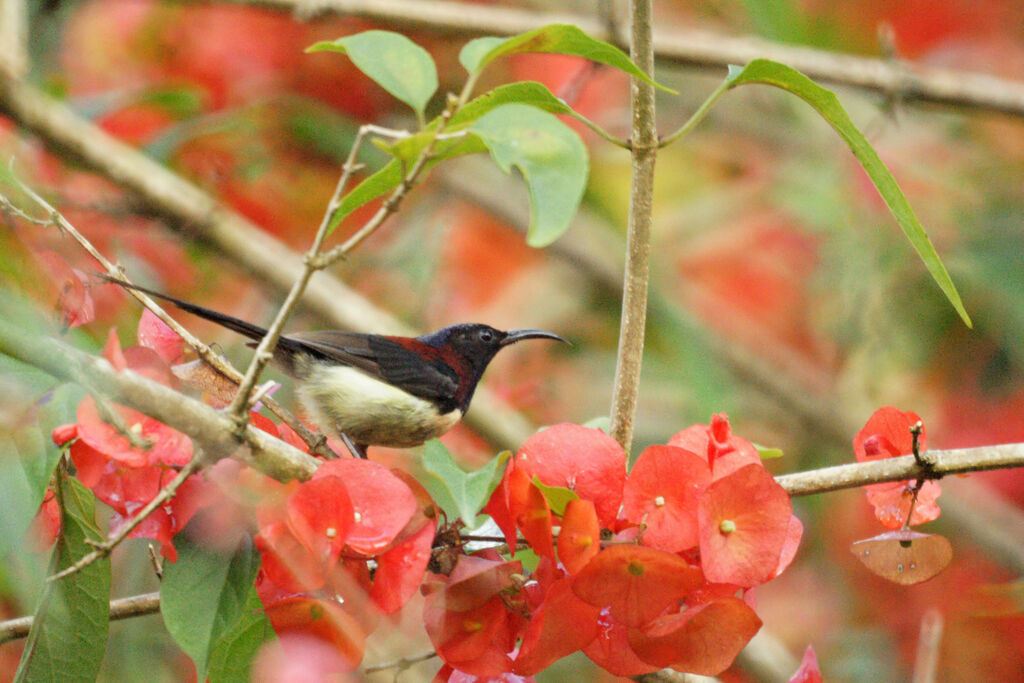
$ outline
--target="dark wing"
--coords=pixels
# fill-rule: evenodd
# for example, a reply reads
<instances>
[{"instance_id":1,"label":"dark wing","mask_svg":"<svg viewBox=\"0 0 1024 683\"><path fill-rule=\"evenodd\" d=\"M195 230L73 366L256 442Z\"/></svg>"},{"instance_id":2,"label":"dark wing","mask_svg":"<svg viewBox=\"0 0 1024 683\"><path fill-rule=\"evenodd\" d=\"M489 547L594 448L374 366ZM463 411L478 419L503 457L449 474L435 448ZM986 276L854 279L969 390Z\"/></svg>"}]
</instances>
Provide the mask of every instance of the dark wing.
<instances>
[{"instance_id":1,"label":"dark wing","mask_svg":"<svg viewBox=\"0 0 1024 683\"><path fill-rule=\"evenodd\" d=\"M458 379L454 371L432 356L436 354L436 350L423 344L426 357L407 348L397 341L378 335L370 335L341 331L312 331L286 335L283 339L298 344L308 353L319 358L355 367L375 378L380 379L413 395L427 400L447 402L454 400L458 387ZM409 339L408 344L422 344L415 340Z\"/></svg>"}]
</instances>

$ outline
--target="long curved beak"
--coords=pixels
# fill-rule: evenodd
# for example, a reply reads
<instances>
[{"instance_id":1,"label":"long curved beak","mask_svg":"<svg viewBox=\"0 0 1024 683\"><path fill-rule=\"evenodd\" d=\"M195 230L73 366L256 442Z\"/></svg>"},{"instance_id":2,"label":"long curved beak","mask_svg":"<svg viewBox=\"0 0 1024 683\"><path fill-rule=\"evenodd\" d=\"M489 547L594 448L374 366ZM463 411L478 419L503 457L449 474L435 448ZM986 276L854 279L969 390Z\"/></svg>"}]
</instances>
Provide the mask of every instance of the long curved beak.
<instances>
[{"instance_id":1,"label":"long curved beak","mask_svg":"<svg viewBox=\"0 0 1024 683\"><path fill-rule=\"evenodd\" d=\"M507 332L505 337L500 344L503 347L527 339L539 338L556 340L568 344L568 341L556 334L547 331L536 329L520 329L516 330L511 330Z\"/></svg>"}]
</instances>

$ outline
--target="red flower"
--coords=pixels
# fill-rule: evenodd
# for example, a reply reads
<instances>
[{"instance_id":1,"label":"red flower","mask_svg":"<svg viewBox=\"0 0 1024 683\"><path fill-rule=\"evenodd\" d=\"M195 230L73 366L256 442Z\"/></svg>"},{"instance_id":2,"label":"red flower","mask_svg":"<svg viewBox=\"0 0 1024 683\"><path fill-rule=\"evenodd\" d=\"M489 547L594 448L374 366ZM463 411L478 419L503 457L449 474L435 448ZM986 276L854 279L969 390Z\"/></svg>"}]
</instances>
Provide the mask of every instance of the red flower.
<instances>
[{"instance_id":1,"label":"red flower","mask_svg":"<svg viewBox=\"0 0 1024 683\"><path fill-rule=\"evenodd\" d=\"M668 445L680 447L696 453L706 460L712 471L714 479L718 479L744 466L760 462L760 457L756 448L748 441L732 434L727 416L723 414L714 414L709 425L694 425L678 433L668 441Z\"/></svg>"},{"instance_id":2,"label":"red flower","mask_svg":"<svg viewBox=\"0 0 1024 683\"><path fill-rule=\"evenodd\" d=\"M572 590L572 579L567 577L554 581L548 589L539 608L532 613L528 626L522 635L522 642L516 657L513 671L518 674L527 675L538 673L559 659L589 645L597 635L600 610L577 597Z\"/></svg>"},{"instance_id":3,"label":"red flower","mask_svg":"<svg viewBox=\"0 0 1024 683\"><path fill-rule=\"evenodd\" d=\"M640 627L647 624L669 607L675 605L689 593L702 585L703 577L699 568L692 566L680 556L643 546L617 545L605 549L589 562L575 577L572 590L584 601L601 609L608 609L612 617L626 626Z\"/></svg>"},{"instance_id":4,"label":"red flower","mask_svg":"<svg viewBox=\"0 0 1024 683\"><path fill-rule=\"evenodd\" d=\"M181 358L183 353L183 341L180 336L148 309L144 309L139 321L137 332L137 338L140 346L154 350L163 361L169 364L173 364Z\"/></svg>"},{"instance_id":5,"label":"red flower","mask_svg":"<svg viewBox=\"0 0 1024 683\"><path fill-rule=\"evenodd\" d=\"M454 669L478 676L495 676L512 670L512 653L524 623L521 617L511 612L506 605L514 601L518 592L513 576L522 573L520 562L505 562L473 556L463 556L449 577L444 577L429 589L424 606L424 620L427 632L439 656Z\"/></svg>"},{"instance_id":6,"label":"red flower","mask_svg":"<svg viewBox=\"0 0 1024 683\"><path fill-rule=\"evenodd\" d=\"M748 465L721 478L710 485L701 498L699 506L700 544L701 562L708 581L749 587L766 582L776 575L790 531L791 503L788 495L766 470L760 464Z\"/></svg>"},{"instance_id":7,"label":"red flower","mask_svg":"<svg viewBox=\"0 0 1024 683\"><path fill-rule=\"evenodd\" d=\"M571 574L577 574L600 550L600 528L594 505L590 500L576 499L568 503L562 521L558 542L558 556L567 571Z\"/></svg>"},{"instance_id":8,"label":"red flower","mask_svg":"<svg viewBox=\"0 0 1024 683\"><path fill-rule=\"evenodd\" d=\"M912 411L903 412L889 405L876 411L853 439L854 452L858 461L862 462L913 454L913 436L910 429L920 424L919 448L922 453L926 448L926 437L922 419ZM936 519L941 512L935 501L941 493L941 485L935 481L927 481L918 492L912 515L910 515L911 504L914 499L914 482L907 480L869 485L865 487L868 501L874 507L876 518L888 529L900 529L904 524L915 525Z\"/></svg>"},{"instance_id":9,"label":"red flower","mask_svg":"<svg viewBox=\"0 0 1024 683\"><path fill-rule=\"evenodd\" d=\"M294 597L278 601L265 607L265 612L278 636L282 638L282 643L291 658L302 657L302 648L289 652L288 636L310 636L331 646L334 652L344 657L341 663L334 659L334 666L342 665L345 670L354 670L362 659L366 635L362 625L336 602L302 597Z\"/></svg>"},{"instance_id":10,"label":"red flower","mask_svg":"<svg viewBox=\"0 0 1024 683\"><path fill-rule=\"evenodd\" d=\"M613 527L619 508L626 476L626 454L618 443L602 431L568 423L560 423L534 434L522 445L509 467L525 471L531 481L535 475L544 485L570 488L582 498L594 502L600 524L607 529Z\"/></svg>"},{"instance_id":11,"label":"red flower","mask_svg":"<svg viewBox=\"0 0 1024 683\"><path fill-rule=\"evenodd\" d=\"M412 518L418 507L416 498L409 486L383 465L371 461L347 458L328 461L318 468L310 483L326 477L335 477L347 490L354 517L354 524L347 538L347 545L353 551L369 556L375 555L387 549Z\"/></svg>"},{"instance_id":12,"label":"red flower","mask_svg":"<svg viewBox=\"0 0 1024 683\"><path fill-rule=\"evenodd\" d=\"M699 496L711 481L711 471L706 461L694 452L672 446L651 446L644 451L633 466L623 492L623 513L630 522L647 525L640 542L670 552L678 552L699 544L697 512Z\"/></svg>"},{"instance_id":13,"label":"red flower","mask_svg":"<svg viewBox=\"0 0 1024 683\"><path fill-rule=\"evenodd\" d=\"M662 667L671 667L685 672L711 676L717 675L729 667L737 655L758 631L762 623L753 610L740 598L725 596L704 604L699 604L674 614L666 615L643 629L628 629L628 638L631 649L645 662Z\"/></svg>"}]
</instances>

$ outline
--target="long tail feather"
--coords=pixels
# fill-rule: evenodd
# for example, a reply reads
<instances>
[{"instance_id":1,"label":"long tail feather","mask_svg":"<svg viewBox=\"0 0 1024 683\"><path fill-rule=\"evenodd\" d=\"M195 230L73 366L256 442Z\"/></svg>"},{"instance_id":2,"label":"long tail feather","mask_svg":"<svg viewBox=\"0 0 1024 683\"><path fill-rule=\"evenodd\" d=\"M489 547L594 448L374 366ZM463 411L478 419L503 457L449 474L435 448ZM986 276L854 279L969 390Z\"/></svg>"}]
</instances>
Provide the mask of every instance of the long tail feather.
<instances>
[{"instance_id":1,"label":"long tail feather","mask_svg":"<svg viewBox=\"0 0 1024 683\"><path fill-rule=\"evenodd\" d=\"M106 275L101 275L103 279L126 288L142 292L154 297L171 303L180 309L216 323L254 340L259 341L266 335L267 329L221 312L191 303L163 293L134 284L129 284Z\"/></svg>"}]
</instances>

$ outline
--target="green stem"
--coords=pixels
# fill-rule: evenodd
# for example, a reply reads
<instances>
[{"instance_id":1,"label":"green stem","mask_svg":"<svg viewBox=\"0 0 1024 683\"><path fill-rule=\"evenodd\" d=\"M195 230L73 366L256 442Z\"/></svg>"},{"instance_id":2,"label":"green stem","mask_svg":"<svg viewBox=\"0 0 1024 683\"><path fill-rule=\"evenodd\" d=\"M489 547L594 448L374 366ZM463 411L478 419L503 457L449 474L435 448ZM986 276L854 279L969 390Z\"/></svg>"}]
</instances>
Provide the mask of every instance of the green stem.
<instances>
[{"instance_id":1,"label":"green stem","mask_svg":"<svg viewBox=\"0 0 1024 683\"><path fill-rule=\"evenodd\" d=\"M691 131L706 115L709 110L716 102L731 86L731 79L727 78L718 86L682 127L665 138L658 144L659 148L663 148L673 143Z\"/></svg>"},{"instance_id":2,"label":"green stem","mask_svg":"<svg viewBox=\"0 0 1024 683\"><path fill-rule=\"evenodd\" d=\"M653 212L654 169L658 146L655 119L654 86L634 78L632 82L632 125L631 147L632 163L631 192L621 326L611 413L611 434L628 453L631 446L643 355L649 273L650 236ZM635 0L631 3L632 17L631 58L646 73L653 73L652 0Z\"/></svg>"}]
</instances>

